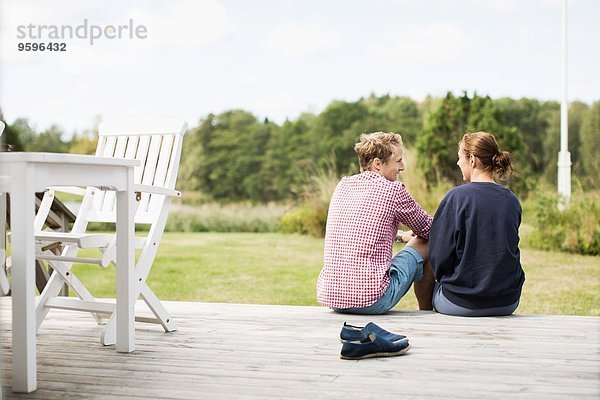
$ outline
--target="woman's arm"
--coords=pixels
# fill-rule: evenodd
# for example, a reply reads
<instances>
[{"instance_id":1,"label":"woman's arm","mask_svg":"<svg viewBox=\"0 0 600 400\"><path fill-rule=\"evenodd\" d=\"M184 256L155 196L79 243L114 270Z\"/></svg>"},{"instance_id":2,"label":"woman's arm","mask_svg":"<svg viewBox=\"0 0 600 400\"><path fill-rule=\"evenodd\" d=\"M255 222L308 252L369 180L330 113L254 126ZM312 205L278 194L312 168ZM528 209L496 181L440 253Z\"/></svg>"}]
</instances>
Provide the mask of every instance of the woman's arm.
<instances>
[{"instance_id":1,"label":"woman's arm","mask_svg":"<svg viewBox=\"0 0 600 400\"><path fill-rule=\"evenodd\" d=\"M446 195L440 204L434 216L430 234L429 249L429 256L434 275L438 281L445 275L451 274L458 263L457 250L457 233L458 214L454 203Z\"/></svg>"}]
</instances>

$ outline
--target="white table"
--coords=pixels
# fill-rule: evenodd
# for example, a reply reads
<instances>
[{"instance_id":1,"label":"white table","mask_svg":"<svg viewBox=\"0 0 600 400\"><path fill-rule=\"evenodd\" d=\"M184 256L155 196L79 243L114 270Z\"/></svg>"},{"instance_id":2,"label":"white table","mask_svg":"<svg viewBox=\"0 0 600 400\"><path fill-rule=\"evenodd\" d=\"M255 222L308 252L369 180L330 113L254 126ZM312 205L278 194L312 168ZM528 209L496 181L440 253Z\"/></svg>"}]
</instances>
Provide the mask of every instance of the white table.
<instances>
[{"instance_id":1,"label":"white table","mask_svg":"<svg viewBox=\"0 0 600 400\"><path fill-rule=\"evenodd\" d=\"M13 392L31 392L37 389L35 298L35 253L34 232L35 192L43 191L49 186L81 186L112 187L116 192L117 218L116 228L117 242L116 307L116 348L118 352L133 352L135 347L133 282L134 254L134 210L135 196L133 192L134 167L139 165L140 161L71 154L0 152L0 177L4 177L0 191L9 192L11 197L12 264L12 342Z\"/></svg>"}]
</instances>

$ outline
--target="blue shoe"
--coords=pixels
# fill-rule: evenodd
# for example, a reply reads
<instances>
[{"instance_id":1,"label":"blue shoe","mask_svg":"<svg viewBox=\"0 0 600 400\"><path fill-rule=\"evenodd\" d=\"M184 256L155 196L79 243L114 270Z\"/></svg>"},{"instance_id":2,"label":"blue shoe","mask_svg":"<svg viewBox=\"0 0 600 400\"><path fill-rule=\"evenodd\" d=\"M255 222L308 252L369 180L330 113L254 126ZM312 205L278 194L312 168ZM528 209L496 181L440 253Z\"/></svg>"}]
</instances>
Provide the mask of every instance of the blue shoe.
<instances>
[{"instance_id":1,"label":"blue shoe","mask_svg":"<svg viewBox=\"0 0 600 400\"><path fill-rule=\"evenodd\" d=\"M365 327L361 327L350 325L345 322L340 333L340 338L342 342L351 341L359 341L367 338L369 333L375 333L378 337L383 338L391 342L407 342L408 338L403 335L398 335L387 331L370 321Z\"/></svg>"},{"instance_id":2,"label":"blue shoe","mask_svg":"<svg viewBox=\"0 0 600 400\"><path fill-rule=\"evenodd\" d=\"M410 346L407 341L401 342L391 342L383 338L377 336L373 333L369 333L367 338L357 341L350 341L344 342L342 346L340 358L350 360L355 360L378 357L385 357L398 356L404 354L409 350Z\"/></svg>"}]
</instances>

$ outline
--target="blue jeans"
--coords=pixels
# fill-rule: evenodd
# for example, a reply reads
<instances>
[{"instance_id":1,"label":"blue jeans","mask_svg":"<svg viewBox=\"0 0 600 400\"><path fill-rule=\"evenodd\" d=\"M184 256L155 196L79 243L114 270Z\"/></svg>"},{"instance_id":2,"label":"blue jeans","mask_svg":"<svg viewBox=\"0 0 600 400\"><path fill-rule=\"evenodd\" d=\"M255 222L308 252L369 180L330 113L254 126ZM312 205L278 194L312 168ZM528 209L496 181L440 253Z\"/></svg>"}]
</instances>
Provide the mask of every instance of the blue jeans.
<instances>
[{"instance_id":1,"label":"blue jeans","mask_svg":"<svg viewBox=\"0 0 600 400\"><path fill-rule=\"evenodd\" d=\"M479 309L470 309L459 306L453 303L444 296L442 290L442 285L436 282L433 292L433 297L432 301L434 309L439 313L450 315L468 317L495 316L503 316L512 314L519 305L519 301L511 305L507 306L489 308Z\"/></svg>"},{"instance_id":2,"label":"blue jeans","mask_svg":"<svg viewBox=\"0 0 600 400\"><path fill-rule=\"evenodd\" d=\"M406 245L392 260L392 264L389 270L390 284L386 291L376 302L371 305L360 308L339 309L333 308L334 312L357 314L383 314L393 308L408 291L414 281L419 281L423 279L423 258L416 249Z\"/></svg>"}]
</instances>

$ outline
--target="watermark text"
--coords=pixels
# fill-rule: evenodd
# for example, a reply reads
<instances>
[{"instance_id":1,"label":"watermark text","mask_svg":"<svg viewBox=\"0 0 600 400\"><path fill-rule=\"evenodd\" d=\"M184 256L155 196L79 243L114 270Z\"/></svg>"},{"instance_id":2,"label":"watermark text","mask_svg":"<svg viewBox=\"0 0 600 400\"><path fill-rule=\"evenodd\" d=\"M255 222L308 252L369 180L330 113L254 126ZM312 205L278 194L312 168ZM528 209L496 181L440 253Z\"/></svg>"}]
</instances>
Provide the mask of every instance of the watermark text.
<instances>
[{"instance_id":1,"label":"watermark text","mask_svg":"<svg viewBox=\"0 0 600 400\"><path fill-rule=\"evenodd\" d=\"M105 39L111 40L118 39L146 39L148 35L148 31L146 25L136 25L131 18L127 24L117 25L103 25L89 24L87 19L84 19L82 24L76 26L70 25L38 25L31 23L28 25L17 25L17 39L36 40L44 41L49 40L65 40L84 39L88 41L89 45L93 45L97 41Z\"/></svg>"}]
</instances>

